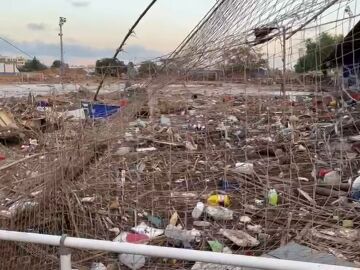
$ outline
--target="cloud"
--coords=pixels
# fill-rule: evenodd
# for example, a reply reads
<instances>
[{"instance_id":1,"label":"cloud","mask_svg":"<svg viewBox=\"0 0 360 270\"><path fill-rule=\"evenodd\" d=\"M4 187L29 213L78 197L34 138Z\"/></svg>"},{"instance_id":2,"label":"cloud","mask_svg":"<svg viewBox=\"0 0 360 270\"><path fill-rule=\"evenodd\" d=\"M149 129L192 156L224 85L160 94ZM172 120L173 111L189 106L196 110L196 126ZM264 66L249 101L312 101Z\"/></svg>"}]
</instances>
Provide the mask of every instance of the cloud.
<instances>
[{"instance_id":1,"label":"cloud","mask_svg":"<svg viewBox=\"0 0 360 270\"><path fill-rule=\"evenodd\" d=\"M42 31L46 29L46 24L42 23L28 23L27 26L28 29L35 31Z\"/></svg>"},{"instance_id":2,"label":"cloud","mask_svg":"<svg viewBox=\"0 0 360 270\"><path fill-rule=\"evenodd\" d=\"M70 3L75 7L86 7L90 5L92 3L89 1L76 1L70 0Z\"/></svg>"},{"instance_id":3,"label":"cloud","mask_svg":"<svg viewBox=\"0 0 360 270\"><path fill-rule=\"evenodd\" d=\"M91 61L95 62L96 59L107 57L112 57L116 49L104 48L100 48L74 43L64 43L64 54L67 62L72 59L77 59L77 62L81 62L80 59L83 59L87 63ZM40 42L42 41L28 42L19 42L8 40L15 45L31 55L35 56L40 59L50 59L48 58L57 59L60 57L60 51L59 44ZM126 61L132 61L136 60L138 62L147 59L151 59L162 55L163 53L143 47L139 45L130 45L125 48L124 52L120 53L118 59ZM21 55L21 53L14 48L5 43L0 41L0 51L5 55Z\"/></svg>"}]
</instances>

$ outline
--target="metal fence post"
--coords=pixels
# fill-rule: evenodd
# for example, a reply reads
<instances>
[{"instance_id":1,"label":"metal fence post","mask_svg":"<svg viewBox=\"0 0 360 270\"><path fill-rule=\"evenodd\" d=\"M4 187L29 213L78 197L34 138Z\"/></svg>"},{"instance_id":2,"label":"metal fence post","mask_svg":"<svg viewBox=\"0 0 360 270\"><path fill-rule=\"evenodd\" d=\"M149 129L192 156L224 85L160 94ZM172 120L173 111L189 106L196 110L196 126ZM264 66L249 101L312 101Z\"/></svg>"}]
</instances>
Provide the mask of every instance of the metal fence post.
<instances>
[{"instance_id":1,"label":"metal fence post","mask_svg":"<svg viewBox=\"0 0 360 270\"><path fill-rule=\"evenodd\" d=\"M66 234L63 234L60 240L60 246L59 250L60 258L60 270L72 270L71 263L71 254L70 249L65 247L64 244L64 242L67 236Z\"/></svg>"}]
</instances>

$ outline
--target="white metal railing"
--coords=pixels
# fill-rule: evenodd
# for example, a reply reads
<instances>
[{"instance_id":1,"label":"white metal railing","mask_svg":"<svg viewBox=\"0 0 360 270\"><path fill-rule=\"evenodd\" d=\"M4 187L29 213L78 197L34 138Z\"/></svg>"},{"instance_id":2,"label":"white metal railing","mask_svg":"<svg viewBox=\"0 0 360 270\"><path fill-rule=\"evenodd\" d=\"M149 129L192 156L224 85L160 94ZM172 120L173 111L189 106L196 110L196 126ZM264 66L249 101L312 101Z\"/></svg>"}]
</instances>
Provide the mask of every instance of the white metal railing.
<instances>
[{"instance_id":1,"label":"white metal railing","mask_svg":"<svg viewBox=\"0 0 360 270\"><path fill-rule=\"evenodd\" d=\"M135 254L153 257L167 258L210 263L268 270L356 270L360 270L360 268L356 268L323 264L284 260L261 257L228 254L175 248L126 243L72 237L41 234L0 230L0 240L12 241L55 246L60 246L60 260L61 270L71 270L71 253L70 248L101 251L117 253Z\"/></svg>"}]
</instances>

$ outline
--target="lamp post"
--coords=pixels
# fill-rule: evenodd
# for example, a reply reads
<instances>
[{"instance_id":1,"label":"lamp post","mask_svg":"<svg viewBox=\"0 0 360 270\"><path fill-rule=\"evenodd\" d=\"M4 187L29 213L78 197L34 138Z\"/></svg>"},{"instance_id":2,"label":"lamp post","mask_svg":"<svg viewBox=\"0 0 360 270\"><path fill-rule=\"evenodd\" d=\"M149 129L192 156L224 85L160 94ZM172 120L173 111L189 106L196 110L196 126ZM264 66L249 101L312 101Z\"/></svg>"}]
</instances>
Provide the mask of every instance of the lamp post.
<instances>
[{"instance_id":1,"label":"lamp post","mask_svg":"<svg viewBox=\"0 0 360 270\"><path fill-rule=\"evenodd\" d=\"M63 75L64 71L64 62L63 45L63 36L62 27L66 21L66 18L62 17L60 17L59 20L60 34L59 32L60 42L61 59L60 62L60 83L62 84Z\"/></svg>"},{"instance_id":2,"label":"lamp post","mask_svg":"<svg viewBox=\"0 0 360 270\"><path fill-rule=\"evenodd\" d=\"M282 27L278 29L280 30L281 28L282 32L282 44L283 50L282 61L283 65L282 78L281 93L284 97L286 93L285 87L286 83L286 30L285 26Z\"/></svg>"}]
</instances>

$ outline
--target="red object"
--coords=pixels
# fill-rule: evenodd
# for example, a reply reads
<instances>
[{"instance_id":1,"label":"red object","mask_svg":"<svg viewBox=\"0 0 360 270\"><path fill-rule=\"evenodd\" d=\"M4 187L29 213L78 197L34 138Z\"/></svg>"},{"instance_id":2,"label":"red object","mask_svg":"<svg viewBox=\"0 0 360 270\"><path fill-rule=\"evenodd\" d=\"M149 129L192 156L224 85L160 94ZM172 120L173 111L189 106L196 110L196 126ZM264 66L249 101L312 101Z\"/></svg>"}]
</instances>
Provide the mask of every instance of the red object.
<instances>
[{"instance_id":1,"label":"red object","mask_svg":"<svg viewBox=\"0 0 360 270\"><path fill-rule=\"evenodd\" d=\"M332 169L327 169L321 168L319 171L318 175L319 177L323 177L328 173L332 171Z\"/></svg>"},{"instance_id":2,"label":"red object","mask_svg":"<svg viewBox=\"0 0 360 270\"><path fill-rule=\"evenodd\" d=\"M226 102L232 102L236 99L232 96L223 96L223 100L224 104Z\"/></svg>"},{"instance_id":3,"label":"red object","mask_svg":"<svg viewBox=\"0 0 360 270\"><path fill-rule=\"evenodd\" d=\"M129 102L128 99L120 99L119 103L120 107L126 107L127 106Z\"/></svg>"},{"instance_id":4,"label":"red object","mask_svg":"<svg viewBox=\"0 0 360 270\"><path fill-rule=\"evenodd\" d=\"M351 93L351 97L357 101L360 101L360 94L358 93Z\"/></svg>"},{"instance_id":5,"label":"red object","mask_svg":"<svg viewBox=\"0 0 360 270\"><path fill-rule=\"evenodd\" d=\"M6 157L0 154L0 161L7 159L6 158Z\"/></svg>"},{"instance_id":6,"label":"red object","mask_svg":"<svg viewBox=\"0 0 360 270\"><path fill-rule=\"evenodd\" d=\"M313 107L317 107L328 106L333 99L331 96L326 96L324 97L314 97L312 101L312 105Z\"/></svg>"},{"instance_id":7,"label":"red object","mask_svg":"<svg viewBox=\"0 0 360 270\"><path fill-rule=\"evenodd\" d=\"M143 234L140 234L128 233L126 237L126 242L131 243L135 243L133 244L140 243L145 243L149 241L150 240L149 237Z\"/></svg>"}]
</instances>

